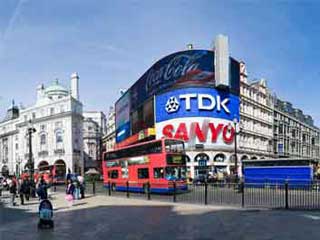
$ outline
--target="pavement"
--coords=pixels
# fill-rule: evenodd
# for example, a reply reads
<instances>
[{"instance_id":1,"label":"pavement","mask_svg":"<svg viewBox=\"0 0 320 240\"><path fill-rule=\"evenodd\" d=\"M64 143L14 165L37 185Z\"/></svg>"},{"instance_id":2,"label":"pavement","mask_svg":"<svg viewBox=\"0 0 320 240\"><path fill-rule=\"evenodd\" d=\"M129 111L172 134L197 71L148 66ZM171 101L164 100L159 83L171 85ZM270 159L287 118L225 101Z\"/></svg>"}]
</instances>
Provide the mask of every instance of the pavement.
<instances>
[{"instance_id":1,"label":"pavement","mask_svg":"<svg viewBox=\"0 0 320 240\"><path fill-rule=\"evenodd\" d=\"M204 240L209 239L320 239L320 212L314 211L294 211L259 209L246 209L224 206L209 206L162 202L153 200L129 199L122 197L113 197L102 195L89 195L84 199L75 201L75 205L69 208L62 193L54 193L53 198L55 228L51 230L37 230L37 223L38 219L37 210L39 202L35 199L22 206L10 206L8 193L4 193L0 205L0 240L29 239L78 239L122 239L200 239Z\"/></svg>"}]
</instances>

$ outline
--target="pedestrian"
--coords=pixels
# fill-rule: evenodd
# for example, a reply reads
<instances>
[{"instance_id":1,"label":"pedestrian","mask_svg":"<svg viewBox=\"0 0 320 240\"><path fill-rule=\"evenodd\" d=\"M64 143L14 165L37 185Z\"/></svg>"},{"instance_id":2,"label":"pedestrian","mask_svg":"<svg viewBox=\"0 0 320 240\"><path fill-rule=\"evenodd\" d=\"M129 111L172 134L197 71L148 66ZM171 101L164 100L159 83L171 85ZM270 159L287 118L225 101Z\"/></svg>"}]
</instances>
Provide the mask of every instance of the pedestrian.
<instances>
[{"instance_id":1,"label":"pedestrian","mask_svg":"<svg viewBox=\"0 0 320 240\"><path fill-rule=\"evenodd\" d=\"M75 188L76 187L72 184L72 180L70 179L68 179L66 191L66 196L65 198L67 201L70 208L73 204L74 197L73 196Z\"/></svg>"},{"instance_id":2,"label":"pedestrian","mask_svg":"<svg viewBox=\"0 0 320 240\"><path fill-rule=\"evenodd\" d=\"M21 205L24 205L24 199L25 187L25 183L23 179L19 179L18 192L20 197L20 201Z\"/></svg>"},{"instance_id":3,"label":"pedestrian","mask_svg":"<svg viewBox=\"0 0 320 240\"><path fill-rule=\"evenodd\" d=\"M24 185L25 185L24 189L24 193L26 201L29 201L30 197L31 189L31 184L27 176L25 180L24 178Z\"/></svg>"},{"instance_id":4,"label":"pedestrian","mask_svg":"<svg viewBox=\"0 0 320 240\"><path fill-rule=\"evenodd\" d=\"M85 197L85 191L84 178L82 176L78 176L78 180L80 185L80 191L81 199L84 199Z\"/></svg>"},{"instance_id":5,"label":"pedestrian","mask_svg":"<svg viewBox=\"0 0 320 240\"><path fill-rule=\"evenodd\" d=\"M73 196L74 196L74 200L78 200L80 197L80 188L78 180L75 178L73 182L74 187L74 191Z\"/></svg>"},{"instance_id":6,"label":"pedestrian","mask_svg":"<svg viewBox=\"0 0 320 240\"><path fill-rule=\"evenodd\" d=\"M48 198L47 189L47 185L43 177L41 177L39 182L37 190L37 194L39 198L39 200L44 200Z\"/></svg>"},{"instance_id":7,"label":"pedestrian","mask_svg":"<svg viewBox=\"0 0 320 240\"><path fill-rule=\"evenodd\" d=\"M17 184L15 180L13 178L10 184L9 190L11 195L11 202L12 206L15 206L15 200L17 192Z\"/></svg>"}]
</instances>

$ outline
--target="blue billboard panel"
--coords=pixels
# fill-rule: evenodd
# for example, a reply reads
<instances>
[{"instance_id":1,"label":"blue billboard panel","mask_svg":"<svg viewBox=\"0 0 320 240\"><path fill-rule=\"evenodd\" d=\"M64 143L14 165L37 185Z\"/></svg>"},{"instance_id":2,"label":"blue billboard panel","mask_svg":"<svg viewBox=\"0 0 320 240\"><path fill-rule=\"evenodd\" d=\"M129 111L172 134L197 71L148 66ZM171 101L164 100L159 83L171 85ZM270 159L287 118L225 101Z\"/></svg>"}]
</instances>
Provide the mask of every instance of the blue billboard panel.
<instances>
[{"instance_id":1,"label":"blue billboard panel","mask_svg":"<svg viewBox=\"0 0 320 240\"><path fill-rule=\"evenodd\" d=\"M164 93L164 94L156 96L156 123L178 118L195 117L205 117L225 119L232 121L235 117L239 122L239 108L240 104L239 97L231 93L213 88L197 88L187 88L179 89Z\"/></svg>"},{"instance_id":2,"label":"blue billboard panel","mask_svg":"<svg viewBox=\"0 0 320 240\"><path fill-rule=\"evenodd\" d=\"M129 121L130 117L130 92L128 91L116 102L115 107L115 120L116 128L118 128L125 124Z\"/></svg>"},{"instance_id":3,"label":"blue billboard panel","mask_svg":"<svg viewBox=\"0 0 320 240\"><path fill-rule=\"evenodd\" d=\"M116 143L118 143L124 140L128 137L130 136L130 122L128 122L119 127L116 131Z\"/></svg>"}]
</instances>

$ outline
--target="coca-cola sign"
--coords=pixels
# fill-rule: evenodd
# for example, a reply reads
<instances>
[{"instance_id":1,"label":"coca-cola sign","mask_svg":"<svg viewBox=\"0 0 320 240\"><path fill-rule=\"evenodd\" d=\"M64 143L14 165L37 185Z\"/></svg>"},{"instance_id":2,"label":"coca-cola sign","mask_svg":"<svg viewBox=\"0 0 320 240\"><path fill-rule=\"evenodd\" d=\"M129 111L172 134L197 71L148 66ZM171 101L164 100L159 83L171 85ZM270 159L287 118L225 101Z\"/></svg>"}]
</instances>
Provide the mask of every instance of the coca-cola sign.
<instances>
[{"instance_id":1,"label":"coca-cola sign","mask_svg":"<svg viewBox=\"0 0 320 240\"><path fill-rule=\"evenodd\" d=\"M181 81L204 82L214 82L214 52L206 50L189 50L175 53L163 58L157 62L134 84L130 90L131 92L131 97L132 111L141 103L148 98L171 87L175 84L181 84Z\"/></svg>"},{"instance_id":2,"label":"coca-cola sign","mask_svg":"<svg viewBox=\"0 0 320 240\"><path fill-rule=\"evenodd\" d=\"M193 71L200 70L199 65L201 64L197 61L203 56L203 53L198 53L193 55L184 54L178 55L173 58L166 64L165 64L158 69L152 68L149 70L146 79L146 92L151 91L161 84L168 84L171 82L176 80Z\"/></svg>"}]
</instances>

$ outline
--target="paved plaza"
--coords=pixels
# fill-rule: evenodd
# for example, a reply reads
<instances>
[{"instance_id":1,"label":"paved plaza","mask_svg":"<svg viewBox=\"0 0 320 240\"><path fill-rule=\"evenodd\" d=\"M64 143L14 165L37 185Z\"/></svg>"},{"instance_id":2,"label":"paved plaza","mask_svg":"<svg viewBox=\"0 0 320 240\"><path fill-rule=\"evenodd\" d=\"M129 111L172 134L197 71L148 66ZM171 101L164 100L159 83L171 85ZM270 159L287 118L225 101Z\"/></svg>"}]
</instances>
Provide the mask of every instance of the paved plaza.
<instances>
[{"instance_id":1,"label":"paved plaza","mask_svg":"<svg viewBox=\"0 0 320 240\"><path fill-rule=\"evenodd\" d=\"M122 197L94 196L90 195L85 199L76 201L73 207L69 208L65 202L63 193L55 193L53 197L55 230L37 230L37 223L38 219L37 214L38 201L32 200L25 205L12 207L9 203L9 197L6 192L1 199L0 212L0 240L29 239L123 239L225 239L318 239L320 235L320 212L312 211L297 211L245 209L231 207L179 204L133 199L127 199Z\"/></svg>"}]
</instances>

